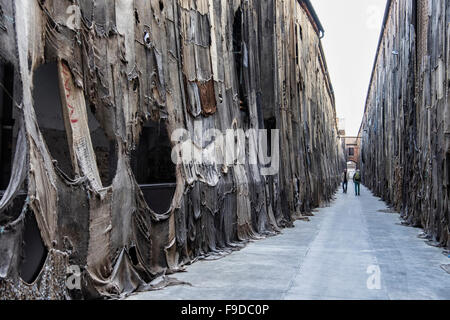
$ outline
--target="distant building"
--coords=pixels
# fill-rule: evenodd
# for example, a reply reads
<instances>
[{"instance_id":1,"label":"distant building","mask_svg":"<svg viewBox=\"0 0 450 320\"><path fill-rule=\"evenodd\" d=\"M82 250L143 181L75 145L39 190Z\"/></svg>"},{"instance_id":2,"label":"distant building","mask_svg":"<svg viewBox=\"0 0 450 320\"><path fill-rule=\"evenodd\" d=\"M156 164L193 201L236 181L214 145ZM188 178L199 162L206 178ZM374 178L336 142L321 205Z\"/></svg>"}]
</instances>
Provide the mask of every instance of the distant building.
<instances>
[{"instance_id":1,"label":"distant building","mask_svg":"<svg viewBox=\"0 0 450 320\"><path fill-rule=\"evenodd\" d=\"M351 137L341 136L341 140L343 147L345 151L345 159L347 163L351 162L355 164L355 168L359 168L360 166L360 138L356 137Z\"/></svg>"}]
</instances>

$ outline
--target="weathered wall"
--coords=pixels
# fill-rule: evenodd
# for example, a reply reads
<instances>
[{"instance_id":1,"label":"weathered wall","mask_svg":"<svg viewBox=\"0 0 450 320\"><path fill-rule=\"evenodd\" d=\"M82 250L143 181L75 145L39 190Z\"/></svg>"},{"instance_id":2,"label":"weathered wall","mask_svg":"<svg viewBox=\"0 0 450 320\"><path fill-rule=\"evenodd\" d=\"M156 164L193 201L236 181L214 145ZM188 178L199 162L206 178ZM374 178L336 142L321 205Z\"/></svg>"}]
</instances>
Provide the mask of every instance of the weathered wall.
<instances>
[{"instance_id":1,"label":"weathered wall","mask_svg":"<svg viewBox=\"0 0 450 320\"><path fill-rule=\"evenodd\" d=\"M389 2L382 36L368 96L365 115L360 133L362 140L362 162L364 183L378 195L402 212L403 217L414 226L424 227L432 239L443 245L450 245L449 217L450 167L450 126L449 95L450 5L449 1L433 0L398 0Z\"/></svg>"},{"instance_id":2,"label":"weathered wall","mask_svg":"<svg viewBox=\"0 0 450 320\"><path fill-rule=\"evenodd\" d=\"M93 0L75 1L64 0L30 1L1 0L0 24L5 22L6 28L0 30L1 56L15 67L14 109L20 110L16 157L10 185L0 203L0 298L48 298L109 296L150 288L146 284L159 276L177 271L186 264L211 254L224 254L252 239L275 234L298 218L309 214L310 210L331 198L339 182L339 173L344 161L337 136L334 101L317 28L304 3L293 0L261 1L220 0L117 1ZM212 140L204 136L208 129L280 129L280 150L272 152L272 160L279 155L280 163L269 176L264 166L235 162L225 165L187 163L176 166L176 189L170 209L163 214L156 213L146 201L133 173L130 157L138 145L142 128L149 119L156 121L165 120L170 137L177 129L185 129L199 150L208 149ZM33 99L33 76L39 65L57 61L60 93L65 129L70 151L62 156L69 157L74 172L64 172L53 159L52 151L40 129L37 118L41 116ZM43 269L33 284L26 284L18 274L23 261L24 218L30 214L36 217L42 239L49 253ZM91 111L117 154L112 154L114 179L106 186L97 164L95 142L89 129ZM67 289L64 282L67 265L80 265L83 278L81 291ZM7 210L22 188L27 195L22 211ZM81 11L81 20L71 18L69 8ZM248 134L244 139L248 147L254 136ZM242 156L248 160L252 150L247 150ZM176 138L172 146L180 146Z\"/></svg>"}]
</instances>

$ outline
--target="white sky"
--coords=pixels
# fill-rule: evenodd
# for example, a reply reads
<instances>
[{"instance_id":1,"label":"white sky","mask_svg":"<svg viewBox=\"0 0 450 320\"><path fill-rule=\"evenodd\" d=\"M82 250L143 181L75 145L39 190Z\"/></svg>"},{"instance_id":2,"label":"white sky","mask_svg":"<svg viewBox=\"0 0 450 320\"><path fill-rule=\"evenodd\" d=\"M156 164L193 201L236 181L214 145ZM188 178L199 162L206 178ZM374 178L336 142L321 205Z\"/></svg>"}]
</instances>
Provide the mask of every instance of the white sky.
<instances>
[{"instance_id":1,"label":"white sky","mask_svg":"<svg viewBox=\"0 0 450 320\"><path fill-rule=\"evenodd\" d=\"M368 89L385 10L386 0L310 0L325 30L325 36L322 40L329 71L336 98L337 118L345 118L346 136L357 136L362 119Z\"/></svg>"}]
</instances>

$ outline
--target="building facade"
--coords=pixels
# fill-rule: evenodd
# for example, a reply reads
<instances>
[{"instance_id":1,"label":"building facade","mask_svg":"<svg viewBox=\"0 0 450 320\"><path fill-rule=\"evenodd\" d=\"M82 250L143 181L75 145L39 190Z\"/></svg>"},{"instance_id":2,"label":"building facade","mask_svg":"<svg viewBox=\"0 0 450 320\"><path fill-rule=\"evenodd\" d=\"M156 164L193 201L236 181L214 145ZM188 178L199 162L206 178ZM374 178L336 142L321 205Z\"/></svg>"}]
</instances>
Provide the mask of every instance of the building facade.
<instances>
[{"instance_id":1,"label":"building facade","mask_svg":"<svg viewBox=\"0 0 450 320\"><path fill-rule=\"evenodd\" d=\"M182 270L184 265L213 254L224 254L242 246L249 240L275 234L332 197L338 184L343 161L337 132L334 97L320 40L323 29L309 1L284 0L268 1L224 1L197 0L139 1L73 0L25 1L0 0L0 42L2 97L2 197L0 201L0 298L31 298L42 299L87 298L123 295L139 290L151 289L150 281L161 279L160 285L169 284L165 275ZM256 153L265 142L254 133L269 129L270 151L267 158ZM224 162L211 161L219 152L217 147L222 138L226 141L224 153L233 155ZM193 156L193 161L173 161ZM72 273L68 284L67 270Z\"/></svg>"},{"instance_id":2,"label":"building facade","mask_svg":"<svg viewBox=\"0 0 450 320\"><path fill-rule=\"evenodd\" d=\"M450 119L449 96L450 34L450 2L438 0L398 0L388 2L381 36L367 99L365 113L359 135L362 141L361 161L364 181L367 186L398 210L402 211L403 218L413 226L423 227L434 245L450 246L449 212L450 196Z\"/></svg>"}]
</instances>

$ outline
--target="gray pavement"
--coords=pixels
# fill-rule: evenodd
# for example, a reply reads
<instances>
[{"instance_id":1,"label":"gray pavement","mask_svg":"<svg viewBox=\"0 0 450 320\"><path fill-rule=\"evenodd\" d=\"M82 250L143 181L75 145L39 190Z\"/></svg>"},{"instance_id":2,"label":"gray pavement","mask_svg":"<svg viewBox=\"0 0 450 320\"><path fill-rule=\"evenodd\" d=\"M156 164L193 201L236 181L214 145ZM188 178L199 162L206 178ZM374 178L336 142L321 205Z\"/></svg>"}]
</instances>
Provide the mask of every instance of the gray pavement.
<instances>
[{"instance_id":1,"label":"gray pavement","mask_svg":"<svg viewBox=\"0 0 450 320\"><path fill-rule=\"evenodd\" d=\"M336 200L328 207L319 209L310 222L296 221L295 228L283 230L283 234L251 243L242 250L215 261L199 261L187 267L187 272L176 274L172 276L191 285L169 287L162 290L137 294L127 298L132 300L161 299L177 300L181 299L198 300L236 300L247 299L251 300L354 299L450 299L450 275L441 268L441 264L450 264L450 259L443 253L443 249L429 246L419 236L423 230L401 226L399 215L395 213L389 213L384 202L374 196L362 186L360 198L354 196L352 183L349 183L349 194L336 194Z\"/></svg>"}]
</instances>

